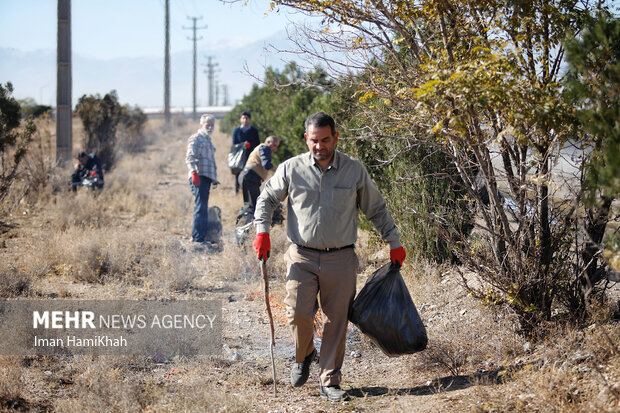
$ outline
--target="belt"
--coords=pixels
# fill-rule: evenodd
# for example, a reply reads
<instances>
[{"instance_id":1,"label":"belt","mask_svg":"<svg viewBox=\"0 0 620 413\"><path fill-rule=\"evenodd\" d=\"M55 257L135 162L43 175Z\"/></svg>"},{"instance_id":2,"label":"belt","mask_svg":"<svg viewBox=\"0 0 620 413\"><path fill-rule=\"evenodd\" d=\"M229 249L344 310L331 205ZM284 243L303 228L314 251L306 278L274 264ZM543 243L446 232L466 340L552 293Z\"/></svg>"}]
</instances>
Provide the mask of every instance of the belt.
<instances>
[{"instance_id":1,"label":"belt","mask_svg":"<svg viewBox=\"0 0 620 413\"><path fill-rule=\"evenodd\" d=\"M351 248L355 248L355 244L351 244L341 247L328 248L320 249L304 246L298 245L300 244L294 244L301 248L306 249L311 251L322 252L333 252L345 249Z\"/></svg>"}]
</instances>

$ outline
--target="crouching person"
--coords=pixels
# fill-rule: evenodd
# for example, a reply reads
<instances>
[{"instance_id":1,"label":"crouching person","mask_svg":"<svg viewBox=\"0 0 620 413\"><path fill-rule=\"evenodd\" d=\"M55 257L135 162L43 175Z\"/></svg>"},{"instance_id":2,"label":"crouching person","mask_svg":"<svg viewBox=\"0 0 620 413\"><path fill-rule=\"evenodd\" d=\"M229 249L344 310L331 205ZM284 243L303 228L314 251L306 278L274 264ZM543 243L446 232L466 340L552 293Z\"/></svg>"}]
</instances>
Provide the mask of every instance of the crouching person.
<instances>
[{"instance_id":1,"label":"crouching person","mask_svg":"<svg viewBox=\"0 0 620 413\"><path fill-rule=\"evenodd\" d=\"M88 154L85 152L80 152L76 157L77 161L74 172L71 175L71 187L74 192L76 191L78 186L82 186L93 189L93 188L102 189L104 185L104 179L100 161L96 155L92 154Z\"/></svg>"},{"instance_id":2,"label":"crouching person","mask_svg":"<svg viewBox=\"0 0 620 413\"><path fill-rule=\"evenodd\" d=\"M244 208L248 213L254 214L257 199L260 193L260 187L263 181L267 180L269 171L275 171L276 167L272 163L272 153L276 151L279 146L279 139L274 136L269 136L264 143L258 146L250 153L244 169L240 174L238 179L243 192Z\"/></svg>"},{"instance_id":3,"label":"crouching person","mask_svg":"<svg viewBox=\"0 0 620 413\"><path fill-rule=\"evenodd\" d=\"M327 114L319 112L308 117L305 123L308 152L289 159L279 165L273 177L269 180L258 198L254 217L257 234L253 244L259 259L267 260L270 253L269 233L273 210L288 197L287 236L291 244L284 256L287 269L285 301L288 321L295 343L295 363L292 368L290 378L293 387L301 386L308 380L312 362L317 356L313 338L313 317L319 302L324 315L324 326L319 361L320 395L332 401L340 401L348 395L340 387L349 309L355 295L358 261L354 244L357 238L358 207L372 223L391 248L390 255L392 262L402 265L406 254L400 242L400 235L388 210L384 199L372 181L365 167L358 161L335 149L338 138L334 120Z\"/></svg>"}]
</instances>

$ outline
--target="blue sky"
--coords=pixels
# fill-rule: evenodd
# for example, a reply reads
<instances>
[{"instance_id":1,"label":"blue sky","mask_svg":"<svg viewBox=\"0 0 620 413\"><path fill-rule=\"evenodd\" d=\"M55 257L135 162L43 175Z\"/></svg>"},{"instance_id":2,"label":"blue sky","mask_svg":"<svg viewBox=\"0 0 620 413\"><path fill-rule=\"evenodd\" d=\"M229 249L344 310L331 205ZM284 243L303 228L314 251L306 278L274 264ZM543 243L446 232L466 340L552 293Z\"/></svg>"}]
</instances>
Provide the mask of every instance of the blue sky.
<instances>
[{"instance_id":1,"label":"blue sky","mask_svg":"<svg viewBox=\"0 0 620 413\"><path fill-rule=\"evenodd\" d=\"M113 89L118 90L120 102L150 107L162 104L163 80L151 78L145 87L149 71L162 70L164 51L164 0L71 0L72 36L73 101L83 94L105 93ZM251 0L225 3L219 0L170 0L170 12L171 58L181 55L190 57L172 64L172 106L191 106L191 66L192 34L190 17L199 17L197 27L207 27L198 31L198 69L197 84L199 105L206 103L206 75L202 72L207 55L215 57L218 64L218 82L227 86L232 103L239 100L250 88L255 79L244 72L243 61L247 58L255 76L263 73L262 61L266 60L263 39L282 36L282 32L294 22L306 21L306 17L287 9L270 11L270 0ZM39 52L40 62L34 65L20 66L8 61L0 62L0 82L11 81L15 87L14 96L18 99L30 97L44 104L55 103L56 84L55 55L57 36L57 0L0 0L0 49L13 49L22 52ZM149 58L149 66L145 66L141 84L127 74L127 58ZM234 50L249 44L261 44L261 61L257 60L256 53L240 56L234 55ZM232 53L238 61L220 61ZM94 67L85 64L97 60L100 64Z\"/></svg>"},{"instance_id":2,"label":"blue sky","mask_svg":"<svg viewBox=\"0 0 620 413\"><path fill-rule=\"evenodd\" d=\"M106 60L121 57L152 56L164 56L164 0L72 0L72 45L73 53ZM171 50L175 52L192 49L191 30L182 29L193 25L189 17L203 17L196 23L199 27L207 25L206 29L198 31L198 36L204 38L198 42L201 48L213 50L232 45L236 46L267 37L285 28L290 20L301 19L301 16L292 14L288 11L269 12L269 0L253 0L231 4L225 4L218 0L170 0L171 26ZM57 18L57 0L0 0L0 47L8 47L26 51L43 50L54 50L56 46Z\"/></svg>"}]
</instances>

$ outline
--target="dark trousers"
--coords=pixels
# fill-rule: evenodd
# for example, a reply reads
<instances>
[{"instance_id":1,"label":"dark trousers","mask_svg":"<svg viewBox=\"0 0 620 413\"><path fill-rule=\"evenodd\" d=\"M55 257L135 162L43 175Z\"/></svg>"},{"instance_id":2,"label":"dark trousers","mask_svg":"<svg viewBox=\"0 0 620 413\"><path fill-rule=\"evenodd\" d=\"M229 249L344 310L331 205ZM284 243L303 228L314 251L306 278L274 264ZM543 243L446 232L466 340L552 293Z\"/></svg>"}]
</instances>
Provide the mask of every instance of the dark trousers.
<instances>
[{"instance_id":1,"label":"dark trousers","mask_svg":"<svg viewBox=\"0 0 620 413\"><path fill-rule=\"evenodd\" d=\"M211 179L205 176L200 176L200 182L198 187L194 186L190 176L189 181L190 189L195 198L195 203L193 216L192 233L192 240L195 242L200 242L204 241L207 235L208 223L208 202L211 183Z\"/></svg>"},{"instance_id":2,"label":"dark trousers","mask_svg":"<svg viewBox=\"0 0 620 413\"><path fill-rule=\"evenodd\" d=\"M240 186L239 182L239 178L240 174L233 174L234 176L234 186L235 194L238 194Z\"/></svg>"},{"instance_id":3,"label":"dark trousers","mask_svg":"<svg viewBox=\"0 0 620 413\"><path fill-rule=\"evenodd\" d=\"M82 179L77 170L71 174L71 189L75 192L77 189L77 187L82 185Z\"/></svg>"},{"instance_id":4,"label":"dark trousers","mask_svg":"<svg viewBox=\"0 0 620 413\"><path fill-rule=\"evenodd\" d=\"M253 214L255 210L256 204L257 199L260 194L260 187L262 183L262 179L257 173L250 169L244 169L239 176L239 182L241 185L244 204L244 208L249 211Z\"/></svg>"}]
</instances>

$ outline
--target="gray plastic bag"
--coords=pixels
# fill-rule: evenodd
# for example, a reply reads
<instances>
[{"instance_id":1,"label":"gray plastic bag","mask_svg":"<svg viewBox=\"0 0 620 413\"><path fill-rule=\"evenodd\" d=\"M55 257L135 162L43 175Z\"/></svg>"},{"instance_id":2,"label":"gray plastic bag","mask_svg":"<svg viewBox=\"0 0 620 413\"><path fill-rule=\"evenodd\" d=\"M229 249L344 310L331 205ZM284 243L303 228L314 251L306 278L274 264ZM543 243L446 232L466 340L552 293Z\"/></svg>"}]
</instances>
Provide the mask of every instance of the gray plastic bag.
<instances>
[{"instance_id":1,"label":"gray plastic bag","mask_svg":"<svg viewBox=\"0 0 620 413\"><path fill-rule=\"evenodd\" d=\"M232 174L238 175L243 169L245 165L246 161L246 155L245 142L240 143L232 145L230 152L227 157L227 163Z\"/></svg>"}]
</instances>

